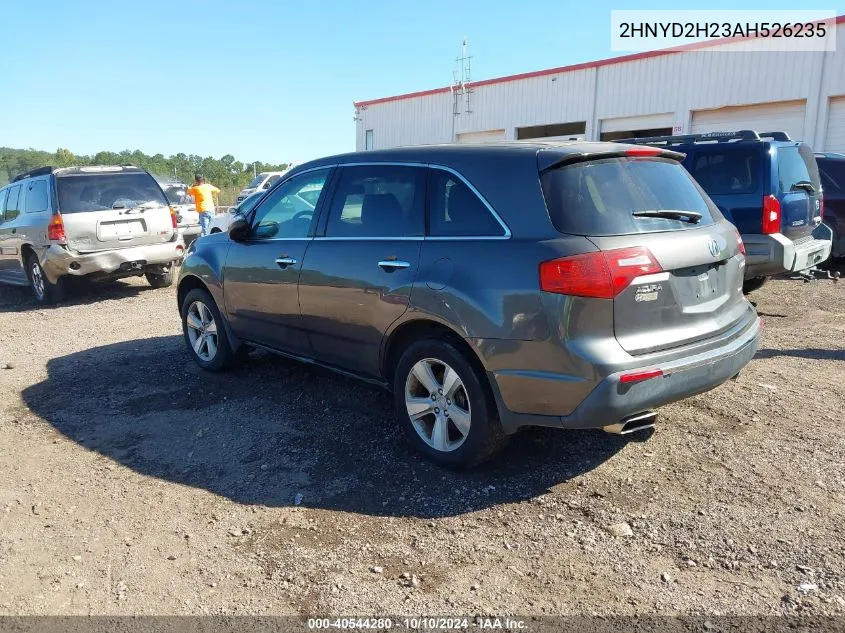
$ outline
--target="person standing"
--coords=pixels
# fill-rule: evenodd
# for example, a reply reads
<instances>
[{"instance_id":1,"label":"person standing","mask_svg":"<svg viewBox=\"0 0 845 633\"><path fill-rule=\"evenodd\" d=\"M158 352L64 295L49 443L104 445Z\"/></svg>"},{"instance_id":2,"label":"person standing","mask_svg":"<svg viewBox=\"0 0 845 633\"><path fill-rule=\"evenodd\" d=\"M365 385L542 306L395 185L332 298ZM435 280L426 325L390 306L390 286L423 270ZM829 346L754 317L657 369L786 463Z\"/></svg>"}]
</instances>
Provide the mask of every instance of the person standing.
<instances>
[{"instance_id":1,"label":"person standing","mask_svg":"<svg viewBox=\"0 0 845 633\"><path fill-rule=\"evenodd\" d=\"M216 186L206 183L202 174L196 174L194 185L187 189L187 194L194 198L196 211L198 212L202 235L207 235L211 221L215 214L215 197L220 191Z\"/></svg>"}]
</instances>

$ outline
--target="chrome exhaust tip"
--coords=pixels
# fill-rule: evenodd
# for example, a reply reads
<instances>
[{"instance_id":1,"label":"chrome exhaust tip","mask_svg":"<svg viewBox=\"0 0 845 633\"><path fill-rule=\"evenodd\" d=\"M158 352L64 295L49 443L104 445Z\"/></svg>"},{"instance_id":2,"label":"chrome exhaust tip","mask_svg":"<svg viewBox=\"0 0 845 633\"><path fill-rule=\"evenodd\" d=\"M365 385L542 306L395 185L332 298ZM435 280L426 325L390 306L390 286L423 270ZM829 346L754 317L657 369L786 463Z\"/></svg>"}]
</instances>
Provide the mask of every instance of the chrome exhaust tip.
<instances>
[{"instance_id":1,"label":"chrome exhaust tip","mask_svg":"<svg viewBox=\"0 0 845 633\"><path fill-rule=\"evenodd\" d=\"M654 427L657 415L655 412L644 412L646 413L637 414L624 419L618 423L601 427L605 432L617 435L626 435L637 432L646 430Z\"/></svg>"}]
</instances>

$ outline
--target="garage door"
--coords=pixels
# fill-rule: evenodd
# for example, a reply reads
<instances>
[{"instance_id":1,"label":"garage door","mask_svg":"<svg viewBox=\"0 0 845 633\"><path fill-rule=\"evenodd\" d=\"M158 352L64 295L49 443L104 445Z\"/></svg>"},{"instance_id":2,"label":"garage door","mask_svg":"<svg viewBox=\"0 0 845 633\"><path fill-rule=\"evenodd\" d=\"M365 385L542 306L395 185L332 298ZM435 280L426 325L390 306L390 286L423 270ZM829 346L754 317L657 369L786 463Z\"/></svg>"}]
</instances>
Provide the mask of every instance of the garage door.
<instances>
[{"instance_id":1,"label":"garage door","mask_svg":"<svg viewBox=\"0 0 845 633\"><path fill-rule=\"evenodd\" d=\"M457 135L457 143L485 143L496 142L505 140L505 130L503 129L485 131L461 133Z\"/></svg>"},{"instance_id":2,"label":"garage door","mask_svg":"<svg viewBox=\"0 0 845 633\"><path fill-rule=\"evenodd\" d=\"M833 152L841 152L845 153L845 97L837 97L831 99L830 104L827 129L825 139L824 151Z\"/></svg>"},{"instance_id":3,"label":"garage door","mask_svg":"<svg viewBox=\"0 0 845 633\"><path fill-rule=\"evenodd\" d=\"M608 141L637 136L652 136L667 135L672 133L674 114L669 112L656 114L602 119L600 123L600 140Z\"/></svg>"},{"instance_id":4,"label":"garage door","mask_svg":"<svg viewBox=\"0 0 845 633\"><path fill-rule=\"evenodd\" d=\"M786 131L793 140L804 140L805 101L790 101L746 106L733 106L710 110L694 111L692 117L692 133L700 133L732 131L748 129L760 132Z\"/></svg>"}]
</instances>

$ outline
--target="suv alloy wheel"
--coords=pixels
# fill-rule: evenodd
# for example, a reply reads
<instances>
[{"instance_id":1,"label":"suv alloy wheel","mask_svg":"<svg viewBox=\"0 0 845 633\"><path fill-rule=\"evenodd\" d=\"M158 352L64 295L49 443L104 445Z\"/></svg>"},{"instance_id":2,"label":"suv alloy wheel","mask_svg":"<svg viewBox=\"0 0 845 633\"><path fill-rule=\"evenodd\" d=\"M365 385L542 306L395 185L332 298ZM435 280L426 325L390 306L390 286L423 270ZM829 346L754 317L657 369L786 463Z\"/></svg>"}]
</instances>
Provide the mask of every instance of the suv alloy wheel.
<instances>
[{"instance_id":1,"label":"suv alloy wheel","mask_svg":"<svg viewBox=\"0 0 845 633\"><path fill-rule=\"evenodd\" d=\"M410 345L399 359L394 377L393 388L396 414L411 441L419 451L440 465L455 468L471 467L488 459L504 446L506 441L482 380L486 380L450 342L434 338L425 338Z\"/></svg>"}]
</instances>

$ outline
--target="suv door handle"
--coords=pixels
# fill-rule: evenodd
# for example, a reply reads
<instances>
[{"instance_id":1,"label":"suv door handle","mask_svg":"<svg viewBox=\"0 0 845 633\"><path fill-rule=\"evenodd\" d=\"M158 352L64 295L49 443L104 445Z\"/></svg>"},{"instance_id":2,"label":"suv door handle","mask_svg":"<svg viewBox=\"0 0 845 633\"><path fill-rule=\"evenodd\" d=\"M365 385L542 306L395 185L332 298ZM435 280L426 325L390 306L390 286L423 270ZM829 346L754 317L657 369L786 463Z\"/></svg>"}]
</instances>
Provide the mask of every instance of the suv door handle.
<instances>
[{"instance_id":1,"label":"suv door handle","mask_svg":"<svg viewBox=\"0 0 845 633\"><path fill-rule=\"evenodd\" d=\"M275 260L275 262L279 267L284 269L289 266L295 265L298 261L294 258L285 256L286 257L280 257Z\"/></svg>"},{"instance_id":2,"label":"suv door handle","mask_svg":"<svg viewBox=\"0 0 845 633\"><path fill-rule=\"evenodd\" d=\"M405 269L411 267L409 262L393 260L383 260L378 262L378 266L387 272L392 272L398 269Z\"/></svg>"}]
</instances>

